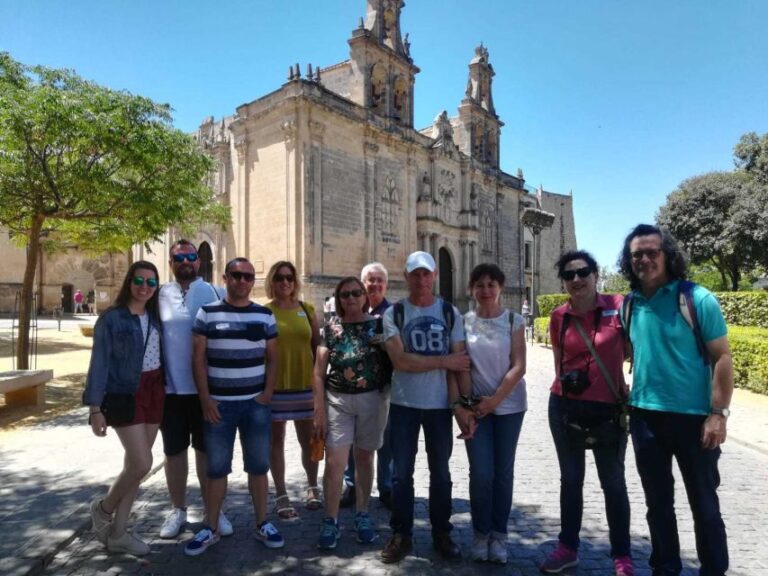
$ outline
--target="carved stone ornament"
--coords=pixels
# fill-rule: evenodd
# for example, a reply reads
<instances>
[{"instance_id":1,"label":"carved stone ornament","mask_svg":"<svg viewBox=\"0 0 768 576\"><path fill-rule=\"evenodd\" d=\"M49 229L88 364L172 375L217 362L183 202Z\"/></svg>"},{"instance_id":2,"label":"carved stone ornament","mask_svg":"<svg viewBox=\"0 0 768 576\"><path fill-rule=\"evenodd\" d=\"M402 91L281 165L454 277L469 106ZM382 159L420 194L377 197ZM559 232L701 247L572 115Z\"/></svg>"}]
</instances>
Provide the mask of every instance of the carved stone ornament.
<instances>
[{"instance_id":1,"label":"carved stone ornament","mask_svg":"<svg viewBox=\"0 0 768 576\"><path fill-rule=\"evenodd\" d=\"M400 196L395 179L391 176L386 176L384 184L384 188L379 199L379 204L377 212L377 216L382 242L399 243L401 239L397 233L399 228L400 206Z\"/></svg>"},{"instance_id":2,"label":"carved stone ornament","mask_svg":"<svg viewBox=\"0 0 768 576\"><path fill-rule=\"evenodd\" d=\"M236 137L234 144L235 149L237 152L238 160L239 164L244 164L247 153L247 138L243 135Z\"/></svg>"},{"instance_id":3,"label":"carved stone ornament","mask_svg":"<svg viewBox=\"0 0 768 576\"><path fill-rule=\"evenodd\" d=\"M291 120L285 120L281 125L281 129L283 133L284 138L287 144L291 144L295 141L297 134L297 128L295 122Z\"/></svg>"}]
</instances>

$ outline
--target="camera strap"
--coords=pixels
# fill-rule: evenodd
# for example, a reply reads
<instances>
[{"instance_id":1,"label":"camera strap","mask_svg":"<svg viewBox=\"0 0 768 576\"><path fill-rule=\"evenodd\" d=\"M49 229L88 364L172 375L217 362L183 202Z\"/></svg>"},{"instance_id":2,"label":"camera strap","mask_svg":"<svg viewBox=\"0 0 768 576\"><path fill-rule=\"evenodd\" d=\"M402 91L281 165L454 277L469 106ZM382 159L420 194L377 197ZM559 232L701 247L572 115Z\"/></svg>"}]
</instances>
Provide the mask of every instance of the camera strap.
<instances>
[{"instance_id":1,"label":"camera strap","mask_svg":"<svg viewBox=\"0 0 768 576\"><path fill-rule=\"evenodd\" d=\"M594 359L604 378L610 390L619 404L623 403L624 400L603 362L597 353L592 343L589 339L583 327L577 318L572 319L577 330L584 341L590 353ZM562 347L561 349L561 363L562 361Z\"/></svg>"}]
</instances>

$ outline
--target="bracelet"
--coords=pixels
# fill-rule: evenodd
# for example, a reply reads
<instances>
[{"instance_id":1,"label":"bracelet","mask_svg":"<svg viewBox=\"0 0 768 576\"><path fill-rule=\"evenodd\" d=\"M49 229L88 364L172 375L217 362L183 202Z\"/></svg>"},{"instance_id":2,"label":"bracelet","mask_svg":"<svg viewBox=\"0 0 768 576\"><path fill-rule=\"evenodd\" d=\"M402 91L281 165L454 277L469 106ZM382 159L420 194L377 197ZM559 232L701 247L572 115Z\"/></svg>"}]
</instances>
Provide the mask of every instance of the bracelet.
<instances>
[{"instance_id":1,"label":"bracelet","mask_svg":"<svg viewBox=\"0 0 768 576\"><path fill-rule=\"evenodd\" d=\"M92 409L89 413L92 415L98 414L103 412L102 411L101 409L100 409L93 411Z\"/></svg>"}]
</instances>

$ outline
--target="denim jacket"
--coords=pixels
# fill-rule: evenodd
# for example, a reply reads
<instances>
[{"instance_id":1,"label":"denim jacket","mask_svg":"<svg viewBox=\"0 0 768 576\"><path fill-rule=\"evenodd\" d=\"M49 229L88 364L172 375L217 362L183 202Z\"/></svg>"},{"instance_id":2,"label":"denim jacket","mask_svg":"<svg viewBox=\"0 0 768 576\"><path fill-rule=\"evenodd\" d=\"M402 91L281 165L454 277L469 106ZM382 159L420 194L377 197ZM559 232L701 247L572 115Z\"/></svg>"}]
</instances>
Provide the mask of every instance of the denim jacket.
<instances>
[{"instance_id":1,"label":"denim jacket","mask_svg":"<svg viewBox=\"0 0 768 576\"><path fill-rule=\"evenodd\" d=\"M92 354L83 397L83 405L100 406L106 392L132 394L136 392L141 377L144 353L144 337L141 327L139 316L133 315L127 307L120 307L107 310L97 321L95 325ZM150 325L162 335L161 325L150 316Z\"/></svg>"}]
</instances>

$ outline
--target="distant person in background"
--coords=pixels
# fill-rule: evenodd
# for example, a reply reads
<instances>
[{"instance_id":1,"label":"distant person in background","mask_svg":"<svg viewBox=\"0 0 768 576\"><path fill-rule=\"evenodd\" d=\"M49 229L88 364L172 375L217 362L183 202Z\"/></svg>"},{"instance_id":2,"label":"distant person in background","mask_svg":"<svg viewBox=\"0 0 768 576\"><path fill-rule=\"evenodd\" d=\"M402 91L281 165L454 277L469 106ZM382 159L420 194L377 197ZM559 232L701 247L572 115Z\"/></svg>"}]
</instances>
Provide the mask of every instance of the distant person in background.
<instances>
[{"instance_id":1,"label":"distant person in background","mask_svg":"<svg viewBox=\"0 0 768 576\"><path fill-rule=\"evenodd\" d=\"M83 307L85 298L82 292L78 289L75 293L73 298L75 306L74 314L81 314L83 311Z\"/></svg>"},{"instance_id":2,"label":"distant person in background","mask_svg":"<svg viewBox=\"0 0 768 576\"><path fill-rule=\"evenodd\" d=\"M137 534L125 529L141 481L150 471L153 459L152 449L162 417L165 392L161 362L161 327L158 311L158 273L154 263L139 261L130 265L114 304L101 314L95 325L93 347L83 400L90 410L89 424L94 434L100 437L106 436L108 426L113 427L125 451L123 469L104 497L94 499L89 507L95 536L109 551L140 555L147 555L151 548Z\"/></svg>"}]
</instances>

